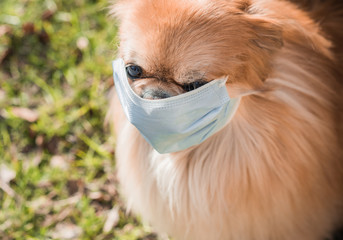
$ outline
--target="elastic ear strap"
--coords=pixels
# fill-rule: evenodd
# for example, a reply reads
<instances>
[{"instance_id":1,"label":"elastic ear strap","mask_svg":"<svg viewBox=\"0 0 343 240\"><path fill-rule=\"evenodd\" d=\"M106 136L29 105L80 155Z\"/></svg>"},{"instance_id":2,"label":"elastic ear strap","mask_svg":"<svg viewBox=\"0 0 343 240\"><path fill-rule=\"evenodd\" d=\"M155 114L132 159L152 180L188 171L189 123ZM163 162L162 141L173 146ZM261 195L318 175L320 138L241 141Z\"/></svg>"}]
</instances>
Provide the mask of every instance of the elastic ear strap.
<instances>
[{"instance_id":1,"label":"elastic ear strap","mask_svg":"<svg viewBox=\"0 0 343 240\"><path fill-rule=\"evenodd\" d=\"M257 94L261 92L261 90L252 90L245 92L239 95L239 98L251 95Z\"/></svg>"},{"instance_id":2,"label":"elastic ear strap","mask_svg":"<svg viewBox=\"0 0 343 240\"><path fill-rule=\"evenodd\" d=\"M226 83L228 79L228 76L226 76L220 79L217 80L220 81L219 86L221 87L225 86Z\"/></svg>"}]
</instances>

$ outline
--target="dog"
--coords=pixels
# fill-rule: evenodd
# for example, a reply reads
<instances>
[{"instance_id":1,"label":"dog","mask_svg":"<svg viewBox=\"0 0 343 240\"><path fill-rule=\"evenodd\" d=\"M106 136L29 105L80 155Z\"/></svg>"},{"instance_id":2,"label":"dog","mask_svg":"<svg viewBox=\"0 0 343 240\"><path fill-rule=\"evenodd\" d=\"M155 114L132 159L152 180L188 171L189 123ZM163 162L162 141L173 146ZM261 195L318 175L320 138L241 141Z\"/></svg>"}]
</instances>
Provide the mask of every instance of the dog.
<instances>
[{"instance_id":1,"label":"dog","mask_svg":"<svg viewBox=\"0 0 343 240\"><path fill-rule=\"evenodd\" d=\"M343 9L340 1L325 1L247 0L118 0L111 7L111 12L119 22L119 55L130 68L128 74L133 76L130 86L139 97L155 101L190 92L215 79L227 76L226 87L230 98L241 98L240 104L233 118L223 128L201 143L180 151L162 154L156 151L127 119L115 92L111 99L108 117L113 124L117 139L116 154L118 177L128 208L151 224L157 232L166 233L176 239L195 240L223 239L234 240L317 240L330 239L330 234L343 223L342 90L343 30Z\"/></svg>"}]
</instances>

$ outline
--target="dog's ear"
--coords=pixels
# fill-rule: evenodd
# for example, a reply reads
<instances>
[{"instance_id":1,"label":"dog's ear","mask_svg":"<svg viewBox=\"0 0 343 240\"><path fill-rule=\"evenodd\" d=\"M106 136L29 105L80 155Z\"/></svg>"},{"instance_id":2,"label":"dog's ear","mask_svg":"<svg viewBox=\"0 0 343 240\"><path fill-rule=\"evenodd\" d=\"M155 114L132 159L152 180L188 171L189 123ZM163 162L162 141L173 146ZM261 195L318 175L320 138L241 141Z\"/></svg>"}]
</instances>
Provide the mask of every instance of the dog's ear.
<instances>
[{"instance_id":1,"label":"dog's ear","mask_svg":"<svg viewBox=\"0 0 343 240\"><path fill-rule=\"evenodd\" d=\"M239 10L243 12L248 12L250 8L251 4L251 1L249 0L236 0L235 2L234 0L235 7Z\"/></svg>"},{"instance_id":2,"label":"dog's ear","mask_svg":"<svg viewBox=\"0 0 343 240\"><path fill-rule=\"evenodd\" d=\"M274 21L262 16L246 14L245 17L247 21L249 29L250 29L252 38L251 37L250 43L264 50L268 51L269 54L274 52L276 50L280 49L283 45L282 32L282 28Z\"/></svg>"},{"instance_id":3,"label":"dog's ear","mask_svg":"<svg viewBox=\"0 0 343 240\"><path fill-rule=\"evenodd\" d=\"M283 37L282 26L278 23L277 19L267 17L269 14L265 12L267 10L262 7L255 4L257 3L251 3L250 0L234 0L236 4L236 8L240 17L242 17L242 23L244 27L245 35L248 41L246 51L247 49L248 61L249 63L247 68L253 70L257 77L255 83L259 83L267 78L270 71L273 57L283 46Z\"/></svg>"},{"instance_id":4,"label":"dog's ear","mask_svg":"<svg viewBox=\"0 0 343 240\"><path fill-rule=\"evenodd\" d=\"M244 15L245 19L248 26L248 32L250 30L248 46L249 44L250 61L253 67L253 68L259 79L263 81L267 78L270 71L273 57L283 45L282 32L282 28L278 24L267 18L256 15Z\"/></svg>"},{"instance_id":5,"label":"dog's ear","mask_svg":"<svg viewBox=\"0 0 343 240\"><path fill-rule=\"evenodd\" d=\"M244 17L248 25L248 29L250 29L250 35L252 36L251 43L260 48L272 52L280 48L283 46L282 35L282 28L278 25L276 21L268 18L264 16L263 10L259 7L251 3L251 0L234 0L236 7Z\"/></svg>"}]
</instances>

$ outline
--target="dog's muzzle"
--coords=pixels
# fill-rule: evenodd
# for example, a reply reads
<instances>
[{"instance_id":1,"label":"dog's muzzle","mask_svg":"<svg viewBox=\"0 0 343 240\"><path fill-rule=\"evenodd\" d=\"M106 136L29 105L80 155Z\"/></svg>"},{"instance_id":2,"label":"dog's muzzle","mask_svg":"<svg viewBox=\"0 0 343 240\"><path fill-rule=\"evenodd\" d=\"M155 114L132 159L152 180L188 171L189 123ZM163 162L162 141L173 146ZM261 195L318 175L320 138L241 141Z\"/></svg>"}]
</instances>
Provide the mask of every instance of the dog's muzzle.
<instances>
[{"instance_id":1,"label":"dog's muzzle","mask_svg":"<svg viewBox=\"0 0 343 240\"><path fill-rule=\"evenodd\" d=\"M141 92L141 97L145 99L161 99L168 98L172 96L171 94L161 89L143 89L142 94Z\"/></svg>"}]
</instances>

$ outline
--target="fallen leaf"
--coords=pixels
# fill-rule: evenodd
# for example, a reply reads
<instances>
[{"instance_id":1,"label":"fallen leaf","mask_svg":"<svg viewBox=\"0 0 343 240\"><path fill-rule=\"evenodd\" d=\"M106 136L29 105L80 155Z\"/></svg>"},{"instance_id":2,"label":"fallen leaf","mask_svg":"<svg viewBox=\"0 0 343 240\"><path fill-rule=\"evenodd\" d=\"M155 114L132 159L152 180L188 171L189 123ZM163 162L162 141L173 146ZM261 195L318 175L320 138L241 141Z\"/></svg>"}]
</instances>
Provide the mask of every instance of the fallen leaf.
<instances>
[{"instance_id":1,"label":"fallen leaf","mask_svg":"<svg viewBox=\"0 0 343 240\"><path fill-rule=\"evenodd\" d=\"M49 151L52 155L56 155L56 154L58 151L58 147L61 139L59 137L55 136L54 136L44 144L44 148Z\"/></svg>"},{"instance_id":2,"label":"fallen leaf","mask_svg":"<svg viewBox=\"0 0 343 240\"><path fill-rule=\"evenodd\" d=\"M28 204L36 214L47 215L51 210L53 206L53 201L49 198L46 196L42 196L32 201Z\"/></svg>"},{"instance_id":3,"label":"fallen leaf","mask_svg":"<svg viewBox=\"0 0 343 240\"><path fill-rule=\"evenodd\" d=\"M54 209L57 211L62 208L66 207L67 206L73 205L77 203L81 200L82 195L77 193L77 194L69 198L60 200L54 202Z\"/></svg>"},{"instance_id":4,"label":"fallen leaf","mask_svg":"<svg viewBox=\"0 0 343 240\"><path fill-rule=\"evenodd\" d=\"M19 107L13 107L11 110L12 114L17 117L27 121L30 122L34 122L38 120L39 116L39 113L38 115L37 111L31 109Z\"/></svg>"},{"instance_id":5,"label":"fallen leaf","mask_svg":"<svg viewBox=\"0 0 343 240\"><path fill-rule=\"evenodd\" d=\"M103 198L103 194L100 192L90 192L88 195L89 198L93 200L98 200Z\"/></svg>"},{"instance_id":6,"label":"fallen leaf","mask_svg":"<svg viewBox=\"0 0 343 240\"><path fill-rule=\"evenodd\" d=\"M56 155L52 157L50 161L50 166L54 168L59 168L63 170L68 170L70 166L68 161L64 157L59 155Z\"/></svg>"},{"instance_id":7,"label":"fallen leaf","mask_svg":"<svg viewBox=\"0 0 343 240\"><path fill-rule=\"evenodd\" d=\"M52 225L57 222L61 222L62 221L72 214L73 210L74 210L73 207L68 207L64 209L56 214L52 215L46 215L46 217L43 223L42 224L43 227L48 227Z\"/></svg>"},{"instance_id":8,"label":"fallen leaf","mask_svg":"<svg viewBox=\"0 0 343 240\"><path fill-rule=\"evenodd\" d=\"M47 10L43 12L42 16L42 20L50 20L53 16L55 13L56 12L51 10Z\"/></svg>"},{"instance_id":9,"label":"fallen leaf","mask_svg":"<svg viewBox=\"0 0 343 240\"><path fill-rule=\"evenodd\" d=\"M15 197L15 192L9 185L10 181L14 179L16 175L15 171L11 169L4 164L1 164L0 167L0 188L10 196L13 197Z\"/></svg>"},{"instance_id":10,"label":"fallen leaf","mask_svg":"<svg viewBox=\"0 0 343 240\"><path fill-rule=\"evenodd\" d=\"M73 195L77 193L82 194L84 192L85 188L85 183L80 179L69 179L67 182L66 186L68 190L69 195Z\"/></svg>"},{"instance_id":11,"label":"fallen leaf","mask_svg":"<svg viewBox=\"0 0 343 240\"><path fill-rule=\"evenodd\" d=\"M32 22L28 22L24 24L23 24L22 28L24 32L25 35L29 35L35 33L35 26Z\"/></svg>"},{"instance_id":12,"label":"fallen leaf","mask_svg":"<svg viewBox=\"0 0 343 240\"><path fill-rule=\"evenodd\" d=\"M118 206L114 206L109 212L105 223L103 228L103 232L106 233L110 232L118 223L120 218L119 215L119 208Z\"/></svg>"},{"instance_id":13,"label":"fallen leaf","mask_svg":"<svg viewBox=\"0 0 343 240\"><path fill-rule=\"evenodd\" d=\"M71 223L58 223L54 229L50 234L52 238L57 239L66 239L64 240L71 239L77 239L82 233L82 228Z\"/></svg>"},{"instance_id":14,"label":"fallen leaf","mask_svg":"<svg viewBox=\"0 0 343 240\"><path fill-rule=\"evenodd\" d=\"M0 167L0 181L1 181L7 184L12 180L15 178L16 174L16 172L4 164L1 164Z\"/></svg>"}]
</instances>

